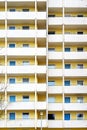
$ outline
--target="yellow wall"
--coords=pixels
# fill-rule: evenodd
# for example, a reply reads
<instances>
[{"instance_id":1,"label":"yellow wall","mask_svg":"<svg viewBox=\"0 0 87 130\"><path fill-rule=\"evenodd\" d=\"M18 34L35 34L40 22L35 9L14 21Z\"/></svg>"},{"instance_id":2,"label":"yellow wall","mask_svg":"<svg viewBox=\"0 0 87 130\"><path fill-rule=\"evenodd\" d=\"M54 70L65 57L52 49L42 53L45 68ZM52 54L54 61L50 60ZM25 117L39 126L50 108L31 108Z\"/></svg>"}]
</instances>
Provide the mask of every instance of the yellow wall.
<instances>
[{"instance_id":1,"label":"yellow wall","mask_svg":"<svg viewBox=\"0 0 87 130\"><path fill-rule=\"evenodd\" d=\"M28 44L30 48L31 47L35 47L35 43L34 42L30 42L24 41L25 42L15 41L17 42L12 41L14 42L8 42L8 47L10 43L15 43L15 46L19 48L24 46L22 45L24 44Z\"/></svg>"},{"instance_id":2,"label":"yellow wall","mask_svg":"<svg viewBox=\"0 0 87 130\"><path fill-rule=\"evenodd\" d=\"M23 96L29 96L29 101L34 101L35 100L35 96L34 93L24 93L26 94L22 93L17 94L19 93L15 93L13 92L12 94L8 94L8 102L9 100L9 96L14 95L16 96L16 101L19 102L23 101Z\"/></svg>"},{"instance_id":3,"label":"yellow wall","mask_svg":"<svg viewBox=\"0 0 87 130\"><path fill-rule=\"evenodd\" d=\"M16 79L16 83L22 83L22 79L25 78L29 78L29 82L32 83L34 83L35 79L34 80L34 76L25 76L27 75L21 76L22 75L18 76L15 76L17 77L13 76L8 76L8 79L13 77Z\"/></svg>"}]
</instances>

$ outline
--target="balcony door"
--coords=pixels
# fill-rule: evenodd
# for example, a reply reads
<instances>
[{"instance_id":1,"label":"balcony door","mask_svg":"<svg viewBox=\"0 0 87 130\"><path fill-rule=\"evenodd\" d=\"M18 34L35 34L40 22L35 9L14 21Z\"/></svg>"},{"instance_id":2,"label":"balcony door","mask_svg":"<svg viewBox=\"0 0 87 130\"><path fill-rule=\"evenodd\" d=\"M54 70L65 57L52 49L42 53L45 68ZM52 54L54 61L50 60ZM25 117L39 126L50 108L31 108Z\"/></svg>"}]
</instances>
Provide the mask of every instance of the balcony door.
<instances>
[{"instance_id":1,"label":"balcony door","mask_svg":"<svg viewBox=\"0 0 87 130\"><path fill-rule=\"evenodd\" d=\"M64 113L64 120L70 120L70 113L66 113L65 115Z\"/></svg>"}]
</instances>

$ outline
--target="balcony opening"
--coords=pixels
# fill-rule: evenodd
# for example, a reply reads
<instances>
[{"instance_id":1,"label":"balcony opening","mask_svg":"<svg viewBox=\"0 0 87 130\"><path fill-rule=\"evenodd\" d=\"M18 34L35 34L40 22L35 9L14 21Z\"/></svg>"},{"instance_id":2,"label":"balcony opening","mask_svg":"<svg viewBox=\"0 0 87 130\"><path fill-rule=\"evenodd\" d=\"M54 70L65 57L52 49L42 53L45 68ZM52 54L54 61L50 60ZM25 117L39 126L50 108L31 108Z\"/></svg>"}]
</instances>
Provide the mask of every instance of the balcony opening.
<instances>
[{"instance_id":1,"label":"balcony opening","mask_svg":"<svg viewBox=\"0 0 87 130\"><path fill-rule=\"evenodd\" d=\"M48 114L48 120L55 120L55 114Z\"/></svg>"},{"instance_id":2,"label":"balcony opening","mask_svg":"<svg viewBox=\"0 0 87 130\"><path fill-rule=\"evenodd\" d=\"M83 103L83 97L77 97L77 103Z\"/></svg>"},{"instance_id":3,"label":"balcony opening","mask_svg":"<svg viewBox=\"0 0 87 130\"><path fill-rule=\"evenodd\" d=\"M65 80L64 82L64 86L70 86L70 80Z\"/></svg>"},{"instance_id":4,"label":"balcony opening","mask_svg":"<svg viewBox=\"0 0 87 130\"><path fill-rule=\"evenodd\" d=\"M15 102L16 101L16 97L13 95L12 94L9 98L10 103L11 102Z\"/></svg>"},{"instance_id":5,"label":"balcony opening","mask_svg":"<svg viewBox=\"0 0 87 130\"><path fill-rule=\"evenodd\" d=\"M56 48L48 48L49 53L50 52L53 51L54 53L55 49Z\"/></svg>"},{"instance_id":6,"label":"balcony opening","mask_svg":"<svg viewBox=\"0 0 87 130\"><path fill-rule=\"evenodd\" d=\"M83 80L78 80L77 82L77 86L83 86Z\"/></svg>"},{"instance_id":7,"label":"balcony opening","mask_svg":"<svg viewBox=\"0 0 87 130\"><path fill-rule=\"evenodd\" d=\"M17 10L14 8L9 9L10 12L15 12Z\"/></svg>"},{"instance_id":8,"label":"balcony opening","mask_svg":"<svg viewBox=\"0 0 87 130\"><path fill-rule=\"evenodd\" d=\"M23 12L29 12L29 9L27 8L22 9Z\"/></svg>"},{"instance_id":9,"label":"balcony opening","mask_svg":"<svg viewBox=\"0 0 87 130\"><path fill-rule=\"evenodd\" d=\"M9 81L10 84L15 84L16 80L15 82L15 78L10 78Z\"/></svg>"},{"instance_id":10,"label":"balcony opening","mask_svg":"<svg viewBox=\"0 0 87 130\"><path fill-rule=\"evenodd\" d=\"M55 81L48 81L48 86L55 86Z\"/></svg>"},{"instance_id":11,"label":"balcony opening","mask_svg":"<svg viewBox=\"0 0 87 130\"><path fill-rule=\"evenodd\" d=\"M69 48L65 48L64 51L66 52L70 52L70 48L68 47Z\"/></svg>"},{"instance_id":12,"label":"balcony opening","mask_svg":"<svg viewBox=\"0 0 87 130\"><path fill-rule=\"evenodd\" d=\"M83 32L77 32L77 34L83 34Z\"/></svg>"},{"instance_id":13,"label":"balcony opening","mask_svg":"<svg viewBox=\"0 0 87 130\"><path fill-rule=\"evenodd\" d=\"M29 96L23 96L23 102L29 102Z\"/></svg>"},{"instance_id":14,"label":"balcony opening","mask_svg":"<svg viewBox=\"0 0 87 130\"><path fill-rule=\"evenodd\" d=\"M23 113L22 116L23 119L29 119L29 113Z\"/></svg>"},{"instance_id":15,"label":"balcony opening","mask_svg":"<svg viewBox=\"0 0 87 130\"><path fill-rule=\"evenodd\" d=\"M48 97L48 103L55 103L55 97Z\"/></svg>"},{"instance_id":16,"label":"balcony opening","mask_svg":"<svg viewBox=\"0 0 87 130\"><path fill-rule=\"evenodd\" d=\"M83 52L83 48L82 47L78 47L77 50L77 52Z\"/></svg>"},{"instance_id":17,"label":"balcony opening","mask_svg":"<svg viewBox=\"0 0 87 130\"><path fill-rule=\"evenodd\" d=\"M15 30L16 29L15 26L9 26L9 30Z\"/></svg>"},{"instance_id":18,"label":"balcony opening","mask_svg":"<svg viewBox=\"0 0 87 130\"><path fill-rule=\"evenodd\" d=\"M16 65L16 61L9 61L9 65L11 66L15 66Z\"/></svg>"},{"instance_id":19,"label":"balcony opening","mask_svg":"<svg viewBox=\"0 0 87 130\"><path fill-rule=\"evenodd\" d=\"M23 48L28 48L29 46L29 44L24 43L23 46Z\"/></svg>"},{"instance_id":20,"label":"balcony opening","mask_svg":"<svg viewBox=\"0 0 87 130\"><path fill-rule=\"evenodd\" d=\"M79 69L83 69L83 64L77 64L77 68Z\"/></svg>"},{"instance_id":21,"label":"balcony opening","mask_svg":"<svg viewBox=\"0 0 87 130\"><path fill-rule=\"evenodd\" d=\"M82 14L78 14L77 17L83 17L83 15Z\"/></svg>"},{"instance_id":22,"label":"balcony opening","mask_svg":"<svg viewBox=\"0 0 87 130\"><path fill-rule=\"evenodd\" d=\"M9 46L9 48L15 48L15 43L10 43Z\"/></svg>"},{"instance_id":23,"label":"balcony opening","mask_svg":"<svg viewBox=\"0 0 87 130\"><path fill-rule=\"evenodd\" d=\"M65 64L65 69L70 69L71 68L71 64Z\"/></svg>"},{"instance_id":24,"label":"balcony opening","mask_svg":"<svg viewBox=\"0 0 87 130\"><path fill-rule=\"evenodd\" d=\"M23 78L22 81L24 83L29 83L29 78Z\"/></svg>"},{"instance_id":25,"label":"balcony opening","mask_svg":"<svg viewBox=\"0 0 87 130\"><path fill-rule=\"evenodd\" d=\"M49 31L48 34L50 35L51 34L55 34L55 31Z\"/></svg>"},{"instance_id":26,"label":"balcony opening","mask_svg":"<svg viewBox=\"0 0 87 130\"><path fill-rule=\"evenodd\" d=\"M65 113L64 116L64 120L70 120L70 113Z\"/></svg>"},{"instance_id":27,"label":"balcony opening","mask_svg":"<svg viewBox=\"0 0 87 130\"><path fill-rule=\"evenodd\" d=\"M22 26L22 29L25 30L29 30L29 26Z\"/></svg>"},{"instance_id":28,"label":"balcony opening","mask_svg":"<svg viewBox=\"0 0 87 130\"><path fill-rule=\"evenodd\" d=\"M51 14L49 14L48 17L55 17L55 15Z\"/></svg>"},{"instance_id":29,"label":"balcony opening","mask_svg":"<svg viewBox=\"0 0 87 130\"><path fill-rule=\"evenodd\" d=\"M15 120L15 113L13 112L11 113L9 113L9 120Z\"/></svg>"},{"instance_id":30,"label":"balcony opening","mask_svg":"<svg viewBox=\"0 0 87 130\"><path fill-rule=\"evenodd\" d=\"M64 98L65 102L66 103L70 103L70 97L66 97Z\"/></svg>"},{"instance_id":31,"label":"balcony opening","mask_svg":"<svg viewBox=\"0 0 87 130\"><path fill-rule=\"evenodd\" d=\"M84 114L81 113L77 114L77 120L83 120L83 115Z\"/></svg>"}]
</instances>

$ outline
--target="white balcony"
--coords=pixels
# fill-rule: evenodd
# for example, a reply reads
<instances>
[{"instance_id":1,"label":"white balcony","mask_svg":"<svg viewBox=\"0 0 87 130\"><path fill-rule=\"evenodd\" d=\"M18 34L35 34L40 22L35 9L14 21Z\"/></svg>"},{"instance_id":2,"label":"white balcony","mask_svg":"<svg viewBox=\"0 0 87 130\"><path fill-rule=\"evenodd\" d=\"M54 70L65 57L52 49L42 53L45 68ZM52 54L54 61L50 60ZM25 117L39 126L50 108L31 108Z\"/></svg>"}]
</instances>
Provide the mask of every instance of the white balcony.
<instances>
[{"instance_id":1,"label":"white balcony","mask_svg":"<svg viewBox=\"0 0 87 130\"><path fill-rule=\"evenodd\" d=\"M0 30L0 38L5 38L5 36L8 38L36 38L34 37L41 38L46 38L46 30L10 30L4 31L6 30Z\"/></svg>"},{"instance_id":2,"label":"white balcony","mask_svg":"<svg viewBox=\"0 0 87 130\"><path fill-rule=\"evenodd\" d=\"M48 123L48 128L87 128L87 120L70 120L64 121L66 120L62 121L64 120L49 120Z\"/></svg>"},{"instance_id":3,"label":"white balcony","mask_svg":"<svg viewBox=\"0 0 87 130\"><path fill-rule=\"evenodd\" d=\"M64 103L64 110L67 111L82 111L80 110L86 111L87 109L87 103Z\"/></svg>"},{"instance_id":4,"label":"white balcony","mask_svg":"<svg viewBox=\"0 0 87 130\"><path fill-rule=\"evenodd\" d=\"M40 19L43 20L41 19L45 20L46 18L46 12L36 12L38 13L34 12L7 12L7 19L10 20L25 20L23 19L28 20L35 20L36 17L39 21Z\"/></svg>"},{"instance_id":5,"label":"white balcony","mask_svg":"<svg viewBox=\"0 0 87 130\"><path fill-rule=\"evenodd\" d=\"M37 111L38 110L46 110L46 101L38 101L36 104Z\"/></svg>"},{"instance_id":6,"label":"white balcony","mask_svg":"<svg viewBox=\"0 0 87 130\"><path fill-rule=\"evenodd\" d=\"M85 34L82 35L78 34L66 34L64 35L65 39L65 42L87 42L87 35Z\"/></svg>"},{"instance_id":7,"label":"white balcony","mask_svg":"<svg viewBox=\"0 0 87 130\"><path fill-rule=\"evenodd\" d=\"M23 127L21 128L27 127L31 128L29 127L35 127L35 120L33 119L24 119L26 120L22 119L18 119L14 120L7 120L6 125L4 127L10 128L8 127L12 128L17 127L18 128ZM1 126L2 126L2 125L1 124Z\"/></svg>"},{"instance_id":8,"label":"white balcony","mask_svg":"<svg viewBox=\"0 0 87 130\"><path fill-rule=\"evenodd\" d=\"M86 60L87 58L87 52L64 52L64 59L69 60L67 59L71 60L75 59L75 60L79 59L79 60L83 59Z\"/></svg>"},{"instance_id":9,"label":"white balcony","mask_svg":"<svg viewBox=\"0 0 87 130\"><path fill-rule=\"evenodd\" d=\"M52 17L54 18L50 17L48 19L48 24L51 25L62 25L63 21L62 17Z\"/></svg>"},{"instance_id":10,"label":"white balcony","mask_svg":"<svg viewBox=\"0 0 87 130\"><path fill-rule=\"evenodd\" d=\"M48 110L51 111L62 111L62 103L48 103Z\"/></svg>"},{"instance_id":11,"label":"white balcony","mask_svg":"<svg viewBox=\"0 0 87 130\"><path fill-rule=\"evenodd\" d=\"M10 56L35 56L33 55L42 56L46 56L46 48L7 48L7 55Z\"/></svg>"},{"instance_id":12,"label":"white balcony","mask_svg":"<svg viewBox=\"0 0 87 130\"><path fill-rule=\"evenodd\" d=\"M63 124L62 120L48 120L48 128L63 128Z\"/></svg>"},{"instance_id":13,"label":"white balcony","mask_svg":"<svg viewBox=\"0 0 87 130\"><path fill-rule=\"evenodd\" d=\"M9 102L7 108L7 110L34 110L35 108L35 102L31 101L33 102L29 101L31 102Z\"/></svg>"},{"instance_id":14,"label":"white balcony","mask_svg":"<svg viewBox=\"0 0 87 130\"><path fill-rule=\"evenodd\" d=\"M46 84L44 83L24 83L26 84L21 83L18 83L14 84L7 84L7 91L10 92L26 92L27 89L27 92L35 92L36 89L38 93L39 92L46 92Z\"/></svg>"},{"instance_id":15,"label":"white balcony","mask_svg":"<svg viewBox=\"0 0 87 130\"><path fill-rule=\"evenodd\" d=\"M76 7L80 8L82 7L83 8L87 8L87 0L65 0L64 2L64 6L67 7L72 8L70 7L75 7L78 8Z\"/></svg>"},{"instance_id":16,"label":"white balcony","mask_svg":"<svg viewBox=\"0 0 87 130\"><path fill-rule=\"evenodd\" d=\"M82 76L86 77L87 75L87 69L64 69L64 76L70 77L75 76L81 77Z\"/></svg>"},{"instance_id":17,"label":"white balcony","mask_svg":"<svg viewBox=\"0 0 87 130\"><path fill-rule=\"evenodd\" d=\"M86 94L87 92L87 86L64 86L64 88L63 89L65 94Z\"/></svg>"},{"instance_id":18,"label":"white balcony","mask_svg":"<svg viewBox=\"0 0 87 130\"><path fill-rule=\"evenodd\" d=\"M64 121L64 128L87 128L87 120L67 120L69 121Z\"/></svg>"},{"instance_id":19,"label":"white balcony","mask_svg":"<svg viewBox=\"0 0 87 130\"><path fill-rule=\"evenodd\" d=\"M53 7L51 8L55 7L59 8L57 7L62 7L62 1L61 0L55 1L57 0L48 0L48 7Z\"/></svg>"},{"instance_id":20,"label":"white balcony","mask_svg":"<svg viewBox=\"0 0 87 130\"><path fill-rule=\"evenodd\" d=\"M87 25L87 17L81 17L83 18L79 17L64 17L63 21L64 19L64 24L67 25Z\"/></svg>"},{"instance_id":21,"label":"white balcony","mask_svg":"<svg viewBox=\"0 0 87 130\"><path fill-rule=\"evenodd\" d=\"M4 92L5 88L5 84L4 83L0 83L0 92Z\"/></svg>"},{"instance_id":22,"label":"white balcony","mask_svg":"<svg viewBox=\"0 0 87 130\"><path fill-rule=\"evenodd\" d=\"M26 66L7 66L7 73L10 74L31 74L38 73L43 74L41 73L45 74L46 72L46 66L36 66L32 65L34 66L31 65L29 66L24 67Z\"/></svg>"},{"instance_id":23,"label":"white balcony","mask_svg":"<svg viewBox=\"0 0 87 130\"><path fill-rule=\"evenodd\" d=\"M49 69L48 72L48 76L50 77L54 77L52 76L56 77L60 77L64 74L62 74L62 69Z\"/></svg>"},{"instance_id":24,"label":"white balcony","mask_svg":"<svg viewBox=\"0 0 87 130\"><path fill-rule=\"evenodd\" d=\"M83 18L79 17L63 17L65 18L59 17L52 17L54 18L50 17L48 19L48 24L51 25L62 25L64 23L66 25L87 25L87 17L81 17Z\"/></svg>"},{"instance_id":25,"label":"white balcony","mask_svg":"<svg viewBox=\"0 0 87 130\"><path fill-rule=\"evenodd\" d=\"M48 93L51 94L62 94L62 86L48 86Z\"/></svg>"},{"instance_id":26,"label":"white balcony","mask_svg":"<svg viewBox=\"0 0 87 130\"><path fill-rule=\"evenodd\" d=\"M63 55L63 53L61 52L48 52L48 58L53 60L53 59L57 60L58 59L62 59Z\"/></svg>"},{"instance_id":27,"label":"white balcony","mask_svg":"<svg viewBox=\"0 0 87 130\"><path fill-rule=\"evenodd\" d=\"M0 10L0 20L4 20L5 18L5 12L1 12Z\"/></svg>"},{"instance_id":28,"label":"white balcony","mask_svg":"<svg viewBox=\"0 0 87 130\"><path fill-rule=\"evenodd\" d=\"M42 125L43 128L47 127L47 120L46 119L42 119L42 122L41 119L38 119L37 122L37 127L41 128Z\"/></svg>"},{"instance_id":29,"label":"white balcony","mask_svg":"<svg viewBox=\"0 0 87 130\"><path fill-rule=\"evenodd\" d=\"M63 35L61 34L53 34L51 35L52 34L48 35L48 42L62 42L63 40Z\"/></svg>"}]
</instances>

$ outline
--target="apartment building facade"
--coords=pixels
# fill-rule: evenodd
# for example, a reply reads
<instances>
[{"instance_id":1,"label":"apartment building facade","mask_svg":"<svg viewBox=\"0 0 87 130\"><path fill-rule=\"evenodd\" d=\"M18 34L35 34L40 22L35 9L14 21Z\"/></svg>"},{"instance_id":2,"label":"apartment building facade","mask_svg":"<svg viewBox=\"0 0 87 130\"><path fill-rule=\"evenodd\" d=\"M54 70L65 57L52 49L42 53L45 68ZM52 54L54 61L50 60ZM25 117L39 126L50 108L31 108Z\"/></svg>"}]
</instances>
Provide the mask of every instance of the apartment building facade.
<instances>
[{"instance_id":1,"label":"apartment building facade","mask_svg":"<svg viewBox=\"0 0 87 130\"><path fill-rule=\"evenodd\" d=\"M87 130L87 0L0 0L0 130L36 130L34 129L43 130Z\"/></svg>"}]
</instances>

